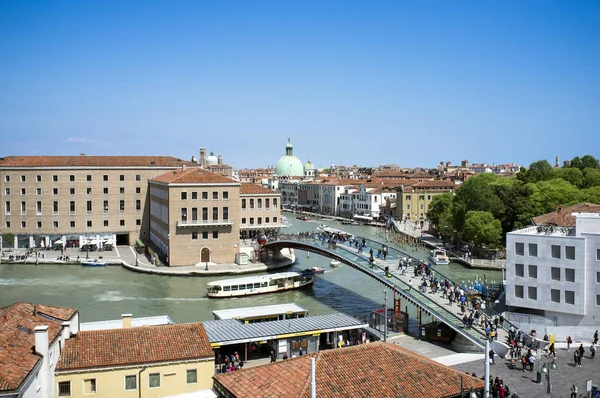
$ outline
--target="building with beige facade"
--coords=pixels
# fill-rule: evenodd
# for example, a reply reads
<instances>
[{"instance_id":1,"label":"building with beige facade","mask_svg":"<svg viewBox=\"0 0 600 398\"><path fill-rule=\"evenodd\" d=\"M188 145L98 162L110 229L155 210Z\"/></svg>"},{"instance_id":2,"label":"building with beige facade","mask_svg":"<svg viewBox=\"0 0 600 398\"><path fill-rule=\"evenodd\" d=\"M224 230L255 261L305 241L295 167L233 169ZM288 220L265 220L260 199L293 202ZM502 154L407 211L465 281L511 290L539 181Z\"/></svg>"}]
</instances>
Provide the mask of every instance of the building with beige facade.
<instances>
[{"instance_id":1,"label":"building with beige facade","mask_svg":"<svg viewBox=\"0 0 600 398\"><path fill-rule=\"evenodd\" d=\"M397 197L397 216L399 220L417 222L422 225L426 217L429 205L435 196L439 194L454 191L455 185L452 181L444 180L427 180L409 185L400 187Z\"/></svg>"},{"instance_id":2,"label":"building with beige facade","mask_svg":"<svg viewBox=\"0 0 600 398\"><path fill-rule=\"evenodd\" d=\"M185 161L171 157L139 156L82 156L11 156L0 159L0 235L10 233L15 235L14 248L39 248L51 246L57 240L78 247L87 239L103 240L115 244L132 244L138 238L146 239L149 228L148 193L148 180L180 167Z\"/></svg>"},{"instance_id":3,"label":"building with beige facade","mask_svg":"<svg viewBox=\"0 0 600 398\"><path fill-rule=\"evenodd\" d=\"M55 371L55 397L84 397L92 395L97 398L130 397L156 398L211 389L214 370L214 354L203 325L199 323L182 324L102 330L82 331L66 341Z\"/></svg>"}]
</instances>

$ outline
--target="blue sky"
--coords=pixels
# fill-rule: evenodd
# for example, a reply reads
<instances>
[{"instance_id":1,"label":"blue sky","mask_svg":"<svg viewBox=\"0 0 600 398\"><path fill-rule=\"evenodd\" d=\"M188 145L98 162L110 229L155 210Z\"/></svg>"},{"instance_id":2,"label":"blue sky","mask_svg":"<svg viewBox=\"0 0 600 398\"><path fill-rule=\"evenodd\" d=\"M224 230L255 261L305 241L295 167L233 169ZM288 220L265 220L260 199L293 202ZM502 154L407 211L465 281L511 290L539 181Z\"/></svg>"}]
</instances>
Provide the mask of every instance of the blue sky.
<instances>
[{"instance_id":1,"label":"blue sky","mask_svg":"<svg viewBox=\"0 0 600 398\"><path fill-rule=\"evenodd\" d=\"M433 167L441 161L529 164L540 159L567 159L587 154L600 158L600 2L596 1L243 1L4 1L0 2L0 155L166 155L189 159L203 146L222 154L225 162L237 168L273 166L284 153L288 136L292 140L295 155L324 168L334 164L373 166L390 162L406 167Z\"/></svg>"}]
</instances>

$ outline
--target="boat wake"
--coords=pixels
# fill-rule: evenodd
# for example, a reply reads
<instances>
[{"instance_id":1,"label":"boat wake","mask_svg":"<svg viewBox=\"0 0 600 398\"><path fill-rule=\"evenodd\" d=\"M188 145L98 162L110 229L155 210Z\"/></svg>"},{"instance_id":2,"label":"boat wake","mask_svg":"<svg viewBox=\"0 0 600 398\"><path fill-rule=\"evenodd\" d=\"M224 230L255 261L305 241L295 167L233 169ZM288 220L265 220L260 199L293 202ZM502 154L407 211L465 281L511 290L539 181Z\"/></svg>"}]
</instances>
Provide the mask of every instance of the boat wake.
<instances>
[{"instance_id":1,"label":"boat wake","mask_svg":"<svg viewBox=\"0 0 600 398\"><path fill-rule=\"evenodd\" d=\"M175 297L136 297L122 296L120 291L108 291L103 293L96 295L95 299L98 301L112 302L133 300L138 301L173 301L177 302L182 301L206 301L210 300L206 297L183 297L179 298Z\"/></svg>"}]
</instances>

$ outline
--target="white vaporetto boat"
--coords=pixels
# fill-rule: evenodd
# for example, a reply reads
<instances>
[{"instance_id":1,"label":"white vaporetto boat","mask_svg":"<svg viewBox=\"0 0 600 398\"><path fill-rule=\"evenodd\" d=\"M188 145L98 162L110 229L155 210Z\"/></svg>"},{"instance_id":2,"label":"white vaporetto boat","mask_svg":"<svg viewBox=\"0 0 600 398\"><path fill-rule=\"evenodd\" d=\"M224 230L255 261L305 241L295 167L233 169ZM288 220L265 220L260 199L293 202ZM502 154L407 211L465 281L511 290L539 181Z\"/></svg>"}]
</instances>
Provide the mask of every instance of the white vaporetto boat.
<instances>
[{"instance_id":1,"label":"white vaporetto boat","mask_svg":"<svg viewBox=\"0 0 600 398\"><path fill-rule=\"evenodd\" d=\"M432 262L436 265L446 265L450 263L449 258L447 255L445 250L441 248L439 248L431 250L430 254L430 258Z\"/></svg>"},{"instance_id":2,"label":"white vaporetto boat","mask_svg":"<svg viewBox=\"0 0 600 398\"><path fill-rule=\"evenodd\" d=\"M240 278L221 280L207 283L207 294L209 298L220 298L237 297L277 292L307 287L313 284L315 280L315 275L302 274L297 272L284 272L265 275L244 277Z\"/></svg>"}]
</instances>

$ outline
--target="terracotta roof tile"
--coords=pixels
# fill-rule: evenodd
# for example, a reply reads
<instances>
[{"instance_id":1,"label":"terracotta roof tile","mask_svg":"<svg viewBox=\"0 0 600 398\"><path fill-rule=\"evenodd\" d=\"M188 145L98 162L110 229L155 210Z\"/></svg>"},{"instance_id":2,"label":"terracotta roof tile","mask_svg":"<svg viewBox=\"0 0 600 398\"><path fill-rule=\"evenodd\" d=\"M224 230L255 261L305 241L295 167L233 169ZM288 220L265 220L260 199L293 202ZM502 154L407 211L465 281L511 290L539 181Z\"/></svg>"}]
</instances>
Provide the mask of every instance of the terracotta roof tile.
<instances>
[{"instance_id":1,"label":"terracotta roof tile","mask_svg":"<svg viewBox=\"0 0 600 398\"><path fill-rule=\"evenodd\" d=\"M213 358L214 354L202 323L182 324L89 331L81 331L74 337L66 341L60 359L55 370L60 371L131 365Z\"/></svg>"},{"instance_id":2,"label":"terracotta roof tile","mask_svg":"<svg viewBox=\"0 0 600 398\"><path fill-rule=\"evenodd\" d=\"M191 164L190 162L167 156L82 156L10 156L0 159L0 167L123 167L127 166L132 167L174 167L181 166L182 163Z\"/></svg>"},{"instance_id":3,"label":"terracotta roof tile","mask_svg":"<svg viewBox=\"0 0 600 398\"><path fill-rule=\"evenodd\" d=\"M201 184L220 184L224 183L239 184L238 182L231 179L204 169L195 167L183 169L181 168L163 174L150 180L153 181L166 183L183 184L192 184L196 183Z\"/></svg>"},{"instance_id":4,"label":"terracotta roof tile","mask_svg":"<svg viewBox=\"0 0 600 398\"><path fill-rule=\"evenodd\" d=\"M245 183L241 183L240 194L266 194L279 195L279 193L270 189L255 184Z\"/></svg>"},{"instance_id":5,"label":"terracotta roof tile","mask_svg":"<svg viewBox=\"0 0 600 398\"><path fill-rule=\"evenodd\" d=\"M310 397L311 356L315 358L316 366L316 386L317 396L321 398L338 397L393 397L397 396L410 397L446 397L460 394L462 377L465 389L483 389L483 381L460 372L396 345L378 342L339 349L323 351L275 363L217 375L214 379L216 384L222 386L235 397Z\"/></svg>"},{"instance_id":6,"label":"terracotta roof tile","mask_svg":"<svg viewBox=\"0 0 600 398\"><path fill-rule=\"evenodd\" d=\"M16 390L35 366L41 356L35 353L35 337L33 333L35 327L44 325L48 326L48 338L49 344L55 339L62 329L62 323L71 319L77 313L77 309L39 305L29 303L20 302L0 309L0 367L0 392Z\"/></svg>"},{"instance_id":7,"label":"terracotta roof tile","mask_svg":"<svg viewBox=\"0 0 600 398\"><path fill-rule=\"evenodd\" d=\"M534 225L550 225L559 226L574 227L577 219L571 213L600 213L600 204L584 203L586 202L564 208L561 205L556 211L542 215L533 218Z\"/></svg>"},{"instance_id":8,"label":"terracotta roof tile","mask_svg":"<svg viewBox=\"0 0 600 398\"><path fill-rule=\"evenodd\" d=\"M412 186L416 188L421 187L444 187L453 188L456 186L455 183L449 180L427 180L429 181L424 181L413 184Z\"/></svg>"}]
</instances>

